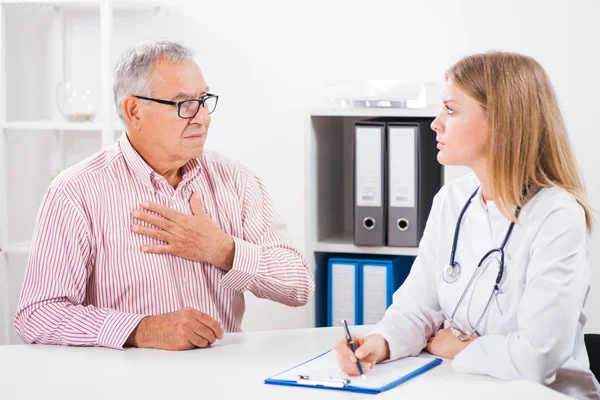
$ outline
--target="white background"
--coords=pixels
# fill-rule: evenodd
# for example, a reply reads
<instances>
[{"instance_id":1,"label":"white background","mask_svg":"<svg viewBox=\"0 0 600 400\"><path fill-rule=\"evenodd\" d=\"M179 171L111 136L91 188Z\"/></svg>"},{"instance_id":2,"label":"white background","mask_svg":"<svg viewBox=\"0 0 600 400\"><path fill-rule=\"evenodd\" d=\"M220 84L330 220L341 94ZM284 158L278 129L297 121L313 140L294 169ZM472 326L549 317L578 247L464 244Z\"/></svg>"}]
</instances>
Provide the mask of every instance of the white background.
<instances>
[{"instance_id":1,"label":"white background","mask_svg":"<svg viewBox=\"0 0 600 400\"><path fill-rule=\"evenodd\" d=\"M600 146L597 118L600 107L600 2L596 0L527 0L483 1L479 0L347 1L306 0L297 2L267 0L241 1L222 1L214 0L180 5L168 12L168 38L180 41L196 50L196 58L212 91L220 95L219 106L214 115L207 146L249 166L264 180L297 245L304 250L305 245L304 145L309 126L308 108L331 107L326 96L326 82L337 80L396 79L441 80L446 70L462 56L489 50L517 51L536 58L545 68L554 84L589 195L591 206L600 210L600 185L598 161ZM243 328L247 330L304 327L313 325L308 307L294 309L249 297ZM588 303L588 331L600 332L600 272L600 229L589 238L590 263L593 273L592 290ZM139 39L151 35L152 29L133 19L132 25L121 23L117 34ZM82 60L98 58L98 44L77 47L77 57ZM23 198L31 197L25 184L20 187L17 181L16 189ZM9 167L9 177L22 177L22 170ZM24 75L18 81L32 80ZM29 67L39 70L40 64ZM33 148L34 153L44 150Z\"/></svg>"}]
</instances>

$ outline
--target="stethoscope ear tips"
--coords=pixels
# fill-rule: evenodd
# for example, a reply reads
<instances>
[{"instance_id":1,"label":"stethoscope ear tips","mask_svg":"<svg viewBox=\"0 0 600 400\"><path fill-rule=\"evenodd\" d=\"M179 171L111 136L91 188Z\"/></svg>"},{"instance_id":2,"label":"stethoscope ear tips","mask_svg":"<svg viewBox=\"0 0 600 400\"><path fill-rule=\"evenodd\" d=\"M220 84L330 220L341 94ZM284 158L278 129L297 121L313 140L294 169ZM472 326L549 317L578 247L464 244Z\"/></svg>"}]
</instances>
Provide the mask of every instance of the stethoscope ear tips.
<instances>
[{"instance_id":1,"label":"stethoscope ear tips","mask_svg":"<svg viewBox=\"0 0 600 400\"><path fill-rule=\"evenodd\" d=\"M444 281L448 283L453 283L459 278L461 271L460 263L456 262L454 264L445 266L443 272L443 277Z\"/></svg>"}]
</instances>

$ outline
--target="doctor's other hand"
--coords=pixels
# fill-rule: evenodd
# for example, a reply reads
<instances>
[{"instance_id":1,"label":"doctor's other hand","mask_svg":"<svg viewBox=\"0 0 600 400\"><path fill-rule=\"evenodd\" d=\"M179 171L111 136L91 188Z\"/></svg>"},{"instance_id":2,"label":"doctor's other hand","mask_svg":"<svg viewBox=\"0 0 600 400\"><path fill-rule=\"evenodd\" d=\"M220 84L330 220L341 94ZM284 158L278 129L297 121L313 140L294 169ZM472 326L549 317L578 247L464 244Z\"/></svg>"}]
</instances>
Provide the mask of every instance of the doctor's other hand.
<instances>
[{"instance_id":1,"label":"doctor's other hand","mask_svg":"<svg viewBox=\"0 0 600 400\"><path fill-rule=\"evenodd\" d=\"M190 307L186 307L178 311L143 318L127 340L125 346L152 348L168 350L186 350L198 347L202 348L208 346L217 340L223 338L223 331L220 323L208 315Z\"/></svg>"},{"instance_id":2,"label":"doctor's other hand","mask_svg":"<svg viewBox=\"0 0 600 400\"><path fill-rule=\"evenodd\" d=\"M389 358L389 347L387 341L380 335L374 334L369 336L357 335L351 335L356 349L356 358L348 344L346 336L341 337L335 344L334 349L337 353L337 357L340 368L344 373L350 376L360 376L356 362L357 358L360 360L362 369L365 374L372 369L375 364Z\"/></svg>"},{"instance_id":3,"label":"doctor's other hand","mask_svg":"<svg viewBox=\"0 0 600 400\"><path fill-rule=\"evenodd\" d=\"M452 359L474 341L479 337L474 334L468 341L464 342L462 341L452 333L451 329L447 328L445 329L441 329L429 338L426 348L427 351L433 355L449 359Z\"/></svg>"}]
</instances>

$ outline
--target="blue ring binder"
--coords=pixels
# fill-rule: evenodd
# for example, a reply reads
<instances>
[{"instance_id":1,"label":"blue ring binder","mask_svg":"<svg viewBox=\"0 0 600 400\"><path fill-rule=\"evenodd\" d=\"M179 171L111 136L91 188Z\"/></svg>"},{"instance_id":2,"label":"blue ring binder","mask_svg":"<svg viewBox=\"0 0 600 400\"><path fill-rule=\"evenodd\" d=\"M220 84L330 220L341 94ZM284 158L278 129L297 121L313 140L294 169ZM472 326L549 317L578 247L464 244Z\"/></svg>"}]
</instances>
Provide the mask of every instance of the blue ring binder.
<instances>
[{"instance_id":1,"label":"blue ring binder","mask_svg":"<svg viewBox=\"0 0 600 400\"><path fill-rule=\"evenodd\" d=\"M360 273L360 267L359 260L355 260L346 258L330 258L328 261L328 274L327 297L328 306L327 317L327 322L328 326L334 326L333 309L334 305L332 289L333 285L333 273L332 269L334 265L350 265L355 267L354 276L355 281L354 284L354 321L350 321L352 325L357 325L362 324L361 308L360 305L362 304L361 299L360 280L361 282ZM346 315L344 318L336 318L335 321L338 321L342 319L348 319Z\"/></svg>"},{"instance_id":2,"label":"blue ring binder","mask_svg":"<svg viewBox=\"0 0 600 400\"><path fill-rule=\"evenodd\" d=\"M328 259L327 268L327 326L336 326L340 319L346 319L352 325L373 324L379 321L385 309L373 312L367 303L370 298L365 295L366 273L365 267L380 267L385 269L385 293L381 294L385 296L386 310L392 303L393 294L409 275L414 257L404 256L383 257L377 258L371 257L367 258L333 257ZM346 309L353 308L354 316L336 314L336 306L334 302L333 283L334 279L332 271L334 265L342 265L355 267L353 287L345 287L341 290L349 292L345 296L355 302L352 306L346 305Z\"/></svg>"}]
</instances>

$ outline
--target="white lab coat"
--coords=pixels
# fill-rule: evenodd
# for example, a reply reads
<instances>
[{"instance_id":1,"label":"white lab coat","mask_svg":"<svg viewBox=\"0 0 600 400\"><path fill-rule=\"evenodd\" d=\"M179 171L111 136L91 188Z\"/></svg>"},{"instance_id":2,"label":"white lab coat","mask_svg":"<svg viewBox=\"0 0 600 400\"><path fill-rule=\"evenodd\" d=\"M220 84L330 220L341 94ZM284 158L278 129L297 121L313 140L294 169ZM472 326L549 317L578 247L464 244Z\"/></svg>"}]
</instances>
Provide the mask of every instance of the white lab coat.
<instances>
[{"instance_id":1,"label":"white lab coat","mask_svg":"<svg viewBox=\"0 0 600 400\"><path fill-rule=\"evenodd\" d=\"M451 365L458 372L484 374L503 379L524 379L545 384L568 395L580 398L599 398L599 385L590 370L582 329L587 319L583 310L589 287L591 273L587 261L587 236L583 209L570 194L560 188L543 188L524 206L505 249L505 270L500 292L477 331L481 336L455 357ZM428 339L452 312L483 255L491 249L500 247L510 223L491 200L484 204L480 191L473 199L463 218L455 259L461 264L462 272L457 281L448 285L442 278L442 270L449 262L454 232L458 216L466 201L479 185L476 176L472 173L446 184L435 197L415 262L408 278L394 295L393 303L373 332L381 334L388 342L392 359L418 354L426 345ZM475 324L491 293L498 269L490 263L490 268L477 280L471 295L466 296L466 304L460 308L454 321L463 332L469 331Z\"/></svg>"}]
</instances>

